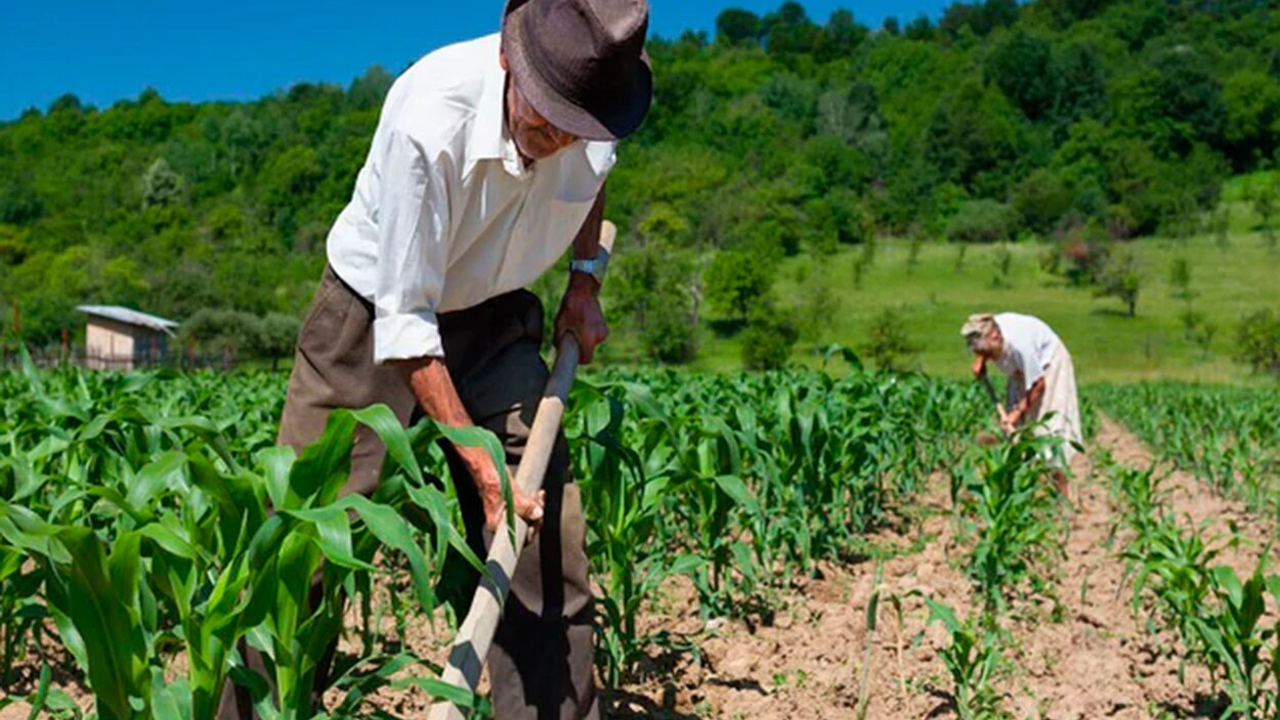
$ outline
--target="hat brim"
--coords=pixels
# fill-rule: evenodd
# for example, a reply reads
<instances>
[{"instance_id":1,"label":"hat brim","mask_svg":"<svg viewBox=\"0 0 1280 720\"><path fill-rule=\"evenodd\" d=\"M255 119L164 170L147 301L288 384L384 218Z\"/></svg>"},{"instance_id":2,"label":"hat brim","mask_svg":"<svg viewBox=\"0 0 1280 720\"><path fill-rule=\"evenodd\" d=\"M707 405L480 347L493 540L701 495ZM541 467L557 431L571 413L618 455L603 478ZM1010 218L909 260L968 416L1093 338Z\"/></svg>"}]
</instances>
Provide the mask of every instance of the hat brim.
<instances>
[{"instance_id":1,"label":"hat brim","mask_svg":"<svg viewBox=\"0 0 1280 720\"><path fill-rule=\"evenodd\" d=\"M643 53L631 79L629 94L620 100L610 112L597 114L570 101L555 91L534 66L530 59L524 38L522 16L529 8L529 3L514 0L508 4L503 24L502 44L509 68L525 97L546 120L559 129L584 139L599 141L616 141L629 135L639 128L648 112L652 101L653 79L647 53Z\"/></svg>"}]
</instances>

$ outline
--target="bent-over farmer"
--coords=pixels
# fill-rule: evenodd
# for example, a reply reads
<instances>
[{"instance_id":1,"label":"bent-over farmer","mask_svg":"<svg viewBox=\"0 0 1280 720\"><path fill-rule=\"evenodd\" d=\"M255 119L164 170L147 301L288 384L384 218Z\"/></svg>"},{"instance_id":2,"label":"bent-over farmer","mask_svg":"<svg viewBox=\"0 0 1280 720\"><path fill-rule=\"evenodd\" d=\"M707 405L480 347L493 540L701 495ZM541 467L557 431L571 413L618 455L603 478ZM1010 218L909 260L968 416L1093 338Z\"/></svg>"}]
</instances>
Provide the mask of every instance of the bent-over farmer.
<instances>
[{"instance_id":1,"label":"bent-over farmer","mask_svg":"<svg viewBox=\"0 0 1280 720\"><path fill-rule=\"evenodd\" d=\"M1044 322L1033 316L1014 313L970 315L961 332L975 357L973 371L976 377L985 374L987 361L992 361L1008 377L1006 406L999 406L1001 428L1010 433L1025 425L1047 419L1043 424L1037 425L1038 432L1062 438L1063 461L1069 462L1075 451L1072 443L1082 443L1081 424L1074 371L1071 355L1057 334ZM1064 467L1055 469L1059 485L1065 486Z\"/></svg>"},{"instance_id":2,"label":"bent-over farmer","mask_svg":"<svg viewBox=\"0 0 1280 720\"><path fill-rule=\"evenodd\" d=\"M554 335L574 334L585 363L608 332L597 297L605 257L598 248L605 180L615 161L615 142L638 129L651 104L652 78L644 45L649 12L645 0L507 0L500 33L436 50L405 70L388 92L365 164L356 179L354 194L327 237L328 263L300 335L277 442L300 449L322 435L330 410L386 403L408 425L419 413L450 426L481 425L499 435L513 477L549 372L539 354L543 333L543 307L526 288L573 248L566 290L555 321ZM599 717L593 673L592 605L580 494L569 478L567 449L561 436L538 496L514 496L515 512L540 529L522 553L489 659L494 711L499 720ZM447 453L471 543L483 557L484 528L495 529L505 516L497 468L483 450L448 446ZM346 492L373 493L385 450L367 428L360 428ZM223 699L220 718L251 717L247 695L229 688Z\"/></svg>"}]
</instances>

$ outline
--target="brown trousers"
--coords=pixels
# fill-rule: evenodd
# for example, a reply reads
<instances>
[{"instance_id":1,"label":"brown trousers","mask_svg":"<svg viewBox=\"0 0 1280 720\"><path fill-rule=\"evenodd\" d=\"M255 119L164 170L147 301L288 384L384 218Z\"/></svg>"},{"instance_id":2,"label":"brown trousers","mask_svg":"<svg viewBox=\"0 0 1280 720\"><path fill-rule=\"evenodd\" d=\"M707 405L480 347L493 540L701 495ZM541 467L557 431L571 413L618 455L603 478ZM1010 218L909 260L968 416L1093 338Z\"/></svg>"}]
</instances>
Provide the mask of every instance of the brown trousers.
<instances>
[{"instance_id":1,"label":"brown trousers","mask_svg":"<svg viewBox=\"0 0 1280 720\"><path fill-rule=\"evenodd\" d=\"M533 543L522 551L511 585L511 592L488 659L496 720L595 720L599 715L593 668L592 598L585 547L585 526L578 487L570 481L567 445L561 435L545 479L546 501L544 525ZM326 266L319 289L301 329L277 443L300 450L323 433L329 410L386 403L406 425L422 417L411 391L397 370L373 364L373 307ZM509 471L514 478L549 372L539 354L543 331L543 311L539 299L523 289L499 296L466 310L441 314L438 319L448 368L463 403L474 422L494 432L504 444ZM450 445L444 444L472 548L483 558L485 551L483 507L468 474ZM379 480L384 448L370 429L359 428L347 491L371 495ZM228 682L219 713L220 720L253 717L247 693ZM262 667L258 657L245 657L249 667ZM318 678L318 694L328 679Z\"/></svg>"}]
</instances>

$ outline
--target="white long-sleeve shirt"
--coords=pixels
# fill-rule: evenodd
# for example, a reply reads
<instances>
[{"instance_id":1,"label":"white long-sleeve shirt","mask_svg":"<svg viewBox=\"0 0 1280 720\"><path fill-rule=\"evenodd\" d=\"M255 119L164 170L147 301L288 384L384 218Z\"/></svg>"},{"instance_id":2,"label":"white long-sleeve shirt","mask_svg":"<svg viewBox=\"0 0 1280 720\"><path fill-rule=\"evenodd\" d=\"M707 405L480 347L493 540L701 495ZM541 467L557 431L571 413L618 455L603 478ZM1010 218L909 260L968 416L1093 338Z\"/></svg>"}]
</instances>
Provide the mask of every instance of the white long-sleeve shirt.
<instances>
[{"instance_id":1,"label":"white long-sleeve shirt","mask_svg":"<svg viewBox=\"0 0 1280 720\"><path fill-rule=\"evenodd\" d=\"M470 307L494 296L529 285L564 255L585 220L615 160L615 143L579 141L525 168L504 123L506 74L499 65L499 34L449 46L425 56L399 77L388 92L365 164L359 172L353 196L327 237L327 257L337 275L375 305L374 362L444 355L436 314Z\"/></svg>"},{"instance_id":2,"label":"white long-sleeve shirt","mask_svg":"<svg viewBox=\"0 0 1280 720\"><path fill-rule=\"evenodd\" d=\"M1029 391L1032 385L1043 376L1057 350L1062 344L1060 339L1048 325L1036 317L1015 313L1002 313L994 316L994 320L1001 332L1003 339L1003 354L996 364L1006 375L1023 383L1024 389Z\"/></svg>"}]
</instances>

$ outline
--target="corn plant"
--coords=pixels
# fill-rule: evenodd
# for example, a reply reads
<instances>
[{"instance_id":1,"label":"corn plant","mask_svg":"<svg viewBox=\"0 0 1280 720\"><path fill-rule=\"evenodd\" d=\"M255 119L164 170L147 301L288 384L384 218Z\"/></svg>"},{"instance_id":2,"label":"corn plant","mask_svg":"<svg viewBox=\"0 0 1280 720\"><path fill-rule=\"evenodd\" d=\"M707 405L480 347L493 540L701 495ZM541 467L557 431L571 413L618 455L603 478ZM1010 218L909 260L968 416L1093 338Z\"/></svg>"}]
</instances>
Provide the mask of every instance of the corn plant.
<instances>
[{"instance_id":1,"label":"corn plant","mask_svg":"<svg viewBox=\"0 0 1280 720\"><path fill-rule=\"evenodd\" d=\"M1159 488L1154 467L1141 471L1118 466L1112 467L1114 489L1124 503L1121 521L1133 535L1122 555L1127 561L1126 575L1133 577L1133 606L1135 611L1150 604L1149 627L1166 626L1178 633L1184 649L1179 671L1181 676L1189 660L1205 665L1230 700L1221 717L1274 717L1278 709L1276 683L1280 666L1280 624L1266 621L1268 597L1280 607L1280 577L1265 574L1268 552L1263 551L1251 576L1243 582L1231 567L1212 564L1224 547L1206 534L1208 522L1198 527L1181 525L1167 508L1168 492Z\"/></svg>"},{"instance_id":2,"label":"corn plant","mask_svg":"<svg viewBox=\"0 0 1280 720\"><path fill-rule=\"evenodd\" d=\"M1157 453L1180 469L1193 473L1226 496L1240 499L1255 511L1275 511L1275 480L1280 473L1280 390L1273 388L1239 388L1167 382L1123 386L1101 385L1090 388L1089 396L1143 439Z\"/></svg>"},{"instance_id":3,"label":"corn plant","mask_svg":"<svg viewBox=\"0 0 1280 720\"><path fill-rule=\"evenodd\" d=\"M345 694L330 716L354 715L377 686L392 684L445 693L428 678L431 668L378 631L377 615L392 612L400 627L461 593L452 569L477 565L460 533L456 502L438 441L494 442L491 437L464 437L429 423L404 431L382 410L335 413L325 437L298 457L272 446L285 389L280 377L264 374L85 373L72 369L37 371L28 364L23 372L0 374L0 662L22 664L43 646L37 639L48 620L97 699L97 717L207 717L227 681L248 687L266 718L310 718L309 689L325 646L340 632L341 609L349 598L363 609L362 657L341 659L332 676ZM692 650L688 639L644 635L636 618L672 574L694 577L703 616L752 615L768 622L781 591L825 561L854 556L865 534L891 521L933 471L951 463L964 438L985 417L980 397L971 385L853 369L844 377L794 370L737 376L604 372L578 385L565 425L588 520L588 553L602 589L598 660L607 683L625 678L653 645ZM341 497L353 430L360 422L374 428L391 452L383 482L372 499ZM67 700L45 682L31 696L32 704L61 712ZM245 666L242 647L261 651L274 694ZM389 605L372 600L375 576L411 592L392 592ZM168 682L165 667L180 653L187 658L184 676ZM482 712L482 698L456 698Z\"/></svg>"},{"instance_id":4,"label":"corn plant","mask_svg":"<svg viewBox=\"0 0 1280 720\"><path fill-rule=\"evenodd\" d=\"M1011 594L1029 584L1033 592L1042 593L1048 591L1050 559L1062 551L1059 525L1055 516L1058 506L1044 459L1056 440L1036 436L1030 432L1017 434L1011 441L988 448L976 448L972 456L955 470L963 490L959 506L974 538L966 569L976 584L989 611L1004 607Z\"/></svg>"},{"instance_id":5,"label":"corn plant","mask_svg":"<svg viewBox=\"0 0 1280 720\"><path fill-rule=\"evenodd\" d=\"M1250 577L1242 582L1231 567L1219 566L1211 570L1213 590L1216 601L1215 610L1194 620L1203 655L1211 671L1225 687L1230 702L1222 717L1274 718L1280 709L1280 698L1277 694L1277 671L1280 660L1280 624L1274 618L1265 623L1267 597L1280 604L1280 577L1264 574L1265 554Z\"/></svg>"},{"instance_id":6,"label":"corn plant","mask_svg":"<svg viewBox=\"0 0 1280 720\"><path fill-rule=\"evenodd\" d=\"M603 616L597 639L606 687L613 688L633 672L637 661L656 637L637 632L637 618L642 606L671 574L692 574L702 566L700 557L665 553L655 533L663 500L673 473L672 456L654 443L665 436L665 424L655 420L634 429L632 438L623 438L622 405L590 385L578 384L572 397L574 422L569 427L569 438L588 445L578 456L577 470L586 506L592 510L586 517L590 534L588 555L604 574L600 602ZM641 386L622 387L644 402L647 392ZM634 441L632 447L623 443L627 439Z\"/></svg>"},{"instance_id":7,"label":"corn plant","mask_svg":"<svg viewBox=\"0 0 1280 720\"><path fill-rule=\"evenodd\" d=\"M940 656L950 675L953 687L952 694L957 713L964 720L991 720L1010 717L1001 707L1001 696L993 686L1001 661L1000 641L996 631L974 616L961 623L952 608L930 598L925 598L929 613L928 623L940 622L949 635L950 644L940 652Z\"/></svg>"},{"instance_id":8,"label":"corn plant","mask_svg":"<svg viewBox=\"0 0 1280 720\"><path fill-rule=\"evenodd\" d=\"M236 459L218 425L200 418L154 417L130 404L96 416L70 402L49 397L38 376L30 374L31 394L43 411L60 413L64 430L56 457L37 448L24 456L11 494L0 502L0 538L38 564L43 581L43 597L66 648L86 674L101 719L139 716L211 718L228 675L252 688L264 717L311 718L310 685L326 648L340 628L344 588L352 587L352 573L374 571L370 561L379 547L407 556L418 599L428 612L436 603L432 584L445 552L455 552L482 568L456 529L446 495L424 479L414 448L428 447L441 431L429 424L408 435L385 407L335 412L323 437L295 461L291 449L261 449L250 466ZM349 467L352 435L358 421L373 427L389 448L388 479L376 500L339 495ZM263 651L277 693L273 696L255 676L238 669L234 647L243 639ZM188 675L178 683L163 680L163 659L178 648L187 654ZM411 501L433 519L429 534L412 527L395 508ZM324 599L312 607L311 580L323 566ZM422 541L435 535L435 543L427 544L436 562L429 565ZM350 676L350 683L367 685L368 673ZM457 438L475 443L493 438Z\"/></svg>"},{"instance_id":9,"label":"corn plant","mask_svg":"<svg viewBox=\"0 0 1280 720\"><path fill-rule=\"evenodd\" d=\"M1143 536L1138 538L1123 555L1130 563L1133 580L1132 604L1136 612L1143 607L1145 589L1150 589L1157 602L1152 611L1169 621L1189 643L1191 652L1196 653L1194 620L1210 598L1212 590L1210 565L1221 552L1200 528L1184 531L1173 516L1166 515Z\"/></svg>"},{"instance_id":10,"label":"corn plant","mask_svg":"<svg viewBox=\"0 0 1280 720\"><path fill-rule=\"evenodd\" d=\"M1159 527L1167 514L1167 505L1171 491L1163 485L1164 476L1157 474L1157 466L1153 463L1145 471L1119 465L1111 461L1106 471L1111 479L1111 493L1113 502L1119 509L1110 529L1109 542L1113 542L1118 531L1123 527L1132 534L1131 548L1139 548L1157 535Z\"/></svg>"}]
</instances>

